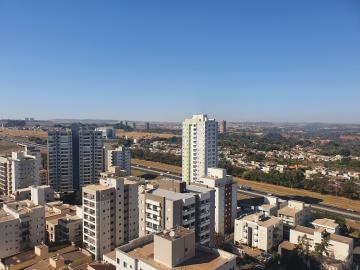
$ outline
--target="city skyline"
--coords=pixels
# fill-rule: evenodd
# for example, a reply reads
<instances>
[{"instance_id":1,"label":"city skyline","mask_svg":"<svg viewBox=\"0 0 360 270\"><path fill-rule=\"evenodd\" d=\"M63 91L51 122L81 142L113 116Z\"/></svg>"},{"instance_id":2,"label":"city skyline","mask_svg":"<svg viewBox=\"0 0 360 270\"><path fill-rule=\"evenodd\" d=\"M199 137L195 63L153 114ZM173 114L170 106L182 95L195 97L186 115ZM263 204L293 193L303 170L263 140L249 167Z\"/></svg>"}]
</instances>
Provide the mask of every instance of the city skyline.
<instances>
[{"instance_id":1,"label":"city skyline","mask_svg":"<svg viewBox=\"0 0 360 270\"><path fill-rule=\"evenodd\" d=\"M234 1L223 4L207 2L187 3L107 2L107 5L84 1L51 3L29 1L25 3L7 2L0 5L0 35L5 42L0 42L0 75L1 103L0 118L14 118L34 117L38 119L70 118L81 119L127 119L153 121L179 121L193 114L207 113L218 120L239 121L306 122L359 123L360 75L360 39L358 32L360 21L360 4L356 1L339 2L335 1L302 1L298 3L283 1L259 4ZM18 110L19 106L27 110Z\"/></svg>"}]
</instances>

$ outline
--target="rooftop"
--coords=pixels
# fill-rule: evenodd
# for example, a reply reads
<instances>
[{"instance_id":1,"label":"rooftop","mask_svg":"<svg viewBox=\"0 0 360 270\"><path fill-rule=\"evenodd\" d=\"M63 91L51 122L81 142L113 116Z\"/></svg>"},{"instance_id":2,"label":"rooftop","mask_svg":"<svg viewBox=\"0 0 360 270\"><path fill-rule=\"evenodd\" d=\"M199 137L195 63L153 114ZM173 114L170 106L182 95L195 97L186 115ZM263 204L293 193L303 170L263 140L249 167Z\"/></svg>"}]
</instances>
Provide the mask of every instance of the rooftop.
<instances>
[{"instance_id":1,"label":"rooftop","mask_svg":"<svg viewBox=\"0 0 360 270\"><path fill-rule=\"evenodd\" d=\"M177 270L184 269L191 270L195 270L214 269L228 262L229 258L219 254L213 253L204 249L197 247L195 252L195 256L176 267L170 268L154 260L154 246L153 242L137 247L127 253L127 255L131 257L142 261L152 266L156 269L161 270L170 270L168 269Z\"/></svg>"},{"instance_id":2,"label":"rooftop","mask_svg":"<svg viewBox=\"0 0 360 270\"><path fill-rule=\"evenodd\" d=\"M322 219L317 219L312 222L313 225L316 226L323 226L335 229L335 228L339 226L335 221L336 220L324 218Z\"/></svg>"},{"instance_id":3,"label":"rooftop","mask_svg":"<svg viewBox=\"0 0 360 270\"><path fill-rule=\"evenodd\" d=\"M83 187L83 190L100 191L107 190L110 188L111 188L111 187L99 184L92 184L90 185L85 185L87 186Z\"/></svg>"},{"instance_id":4,"label":"rooftop","mask_svg":"<svg viewBox=\"0 0 360 270\"><path fill-rule=\"evenodd\" d=\"M257 213L249 215L248 215L240 219L250 222L253 222L258 224L258 225L263 227L267 227L278 224L280 221L280 219L276 217L269 217L265 216L261 213Z\"/></svg>"},{"instance_id":5,"label":"rooftop","mask_svg":"<svg viewBox=\"0 0 360 270\"><path fill-rule=\"evenodd\" d=\"M182 200L192 198L194 197L193 194L185 193L180 193L163 189L156 189L149 192L149 193L154 195L164 197L167 199L175 201L178 200Z\"/></svg>"},{"instance_id":6,"label":"rooftop","mask_svg":"<svg viewBox=\"0 0 360 270\"><path fill-rule=\"evenodd\" d=\"M278 214L280 215L281 213L281 215L292 216L292 217L296 215L296 213L301 212L302 210L294 208L287 206L285 207L284 207L278 210Z\"/></svg>"},{"instance_id":7,"label":"rooftop","mask_svg":"<svg viewBox=\"0 0 360 270\"><path fill-rule=\"evenodd\" d=\"M298 231L304 233L313 235L315 231L315 229L303 226L298 225L292 230Z\"/></svg>"},{"instance_id":8,"label":"rooftop","mask_svg":"<svg viewBox=\"0 0 360 270\"><path fill-rule=\"evenodd\" d=\"M163 232L156 234L161 237L169 240L173 240L178 239L185 236L193 234L194 232L190 230L183 227L178 226L173 229L165 231L164 230Z\"/></svg>"}]
</instances>

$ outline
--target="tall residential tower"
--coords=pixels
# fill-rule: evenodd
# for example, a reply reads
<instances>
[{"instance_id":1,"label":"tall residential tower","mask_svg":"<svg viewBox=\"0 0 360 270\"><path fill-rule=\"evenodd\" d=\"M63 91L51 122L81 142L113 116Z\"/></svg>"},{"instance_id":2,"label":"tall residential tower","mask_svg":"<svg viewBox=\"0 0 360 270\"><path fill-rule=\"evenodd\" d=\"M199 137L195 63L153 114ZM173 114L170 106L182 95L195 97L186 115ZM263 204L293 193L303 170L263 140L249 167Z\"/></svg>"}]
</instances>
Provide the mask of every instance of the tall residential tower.
<instances>
[{"instance_id":1,"label":"tall residential tower","mask_svg":"<svg viewBox=\"0 0 360 270\"><path fill-rule=\"evenodd\" d=\"M207 169L211 167L217 167L218 160L217 149L217 137L218 125L215 119L210 119L205 115L195 115L190 119L186 119L183 123L182 146L182 171L183 181L189 182L196 182L199 178L207 175Z\"/></svg>"}]
</instances>

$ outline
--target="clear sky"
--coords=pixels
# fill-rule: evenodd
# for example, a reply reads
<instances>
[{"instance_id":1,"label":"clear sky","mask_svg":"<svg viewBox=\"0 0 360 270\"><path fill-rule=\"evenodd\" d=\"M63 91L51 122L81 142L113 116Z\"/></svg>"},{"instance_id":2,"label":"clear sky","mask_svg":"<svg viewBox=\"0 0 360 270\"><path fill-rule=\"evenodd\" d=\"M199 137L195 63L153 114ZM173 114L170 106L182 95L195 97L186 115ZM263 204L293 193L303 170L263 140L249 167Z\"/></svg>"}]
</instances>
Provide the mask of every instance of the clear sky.
<instances>
[{"instance_id":1,"label":"clear sky","mask_svg":"<svg viewBox=\"0 0 360 270\"><path fill-rule=\"evenodd\" d=\"M241 121L291 121L360 122L360 0L309 0L293 1L263 0L204 1L196 0L92 1L88 0L36 1L2 0L0 4L0 118L22 118L28 116L40 119L63 118L82 118L177 121L196 113L207 113L214 118Z\"/></svg>"}]
</instances>

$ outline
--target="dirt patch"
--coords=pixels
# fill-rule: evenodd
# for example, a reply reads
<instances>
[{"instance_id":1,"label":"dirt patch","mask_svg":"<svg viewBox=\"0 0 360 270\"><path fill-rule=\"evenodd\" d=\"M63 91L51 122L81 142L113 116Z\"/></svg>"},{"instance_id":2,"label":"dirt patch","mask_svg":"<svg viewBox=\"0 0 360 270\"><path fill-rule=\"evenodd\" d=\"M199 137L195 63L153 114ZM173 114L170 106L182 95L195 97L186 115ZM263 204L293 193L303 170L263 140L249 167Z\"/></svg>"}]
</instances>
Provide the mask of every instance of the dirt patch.
<instances>
[{"instance_id":1,"label":"dirt patch","mask_svg":"<svg viewBox=\"0 0 360 270\"><path fill-rule=\"evenodd\" d=\"M173 165L166 164L157 162L143 160L137 159L131 159L131 162L134 164L138 164L143 166L155 168L163 170L171 171L172 172L181 173L181 167Z\"/></svg>"},{"instance_id":2,"label":"dirt patch","mask_svg":"<svg viewBox=\"0 0 360 270\"><path fill-rule=\"evenodd\" d=\"M174 134L168 133L157 133L137 131L126 131L119 129L116 130L116 135L119 137L126 137L132 139L145 139L162 138L166 139L174 137L178 137L179 136Z\"/></svg>"},{"instance_id":3,"label":"dirt patch","mask_svg":"<svg viewBox=\"0 0 360 270\"><path fill-rule=\"evenodd\" d=\"M22 138L34 137L43 139L47 139L47 137L48 135L46 131L40 130L27 130L17 129L1 128L0 131L0 136L6 136Z\"/></svg>"},{"instance_id":4,"label":"dirt patch","mask_svg":"<svg viewBox=\"0 0 360 270\"><path fill-rule=\"evenodd\" d=\"M23 150L23 147L19 146L16 144L10 142L4 141L0 139L0 155L5 155L10 154L15 151Z\"/></svg>"}]
</instances>

